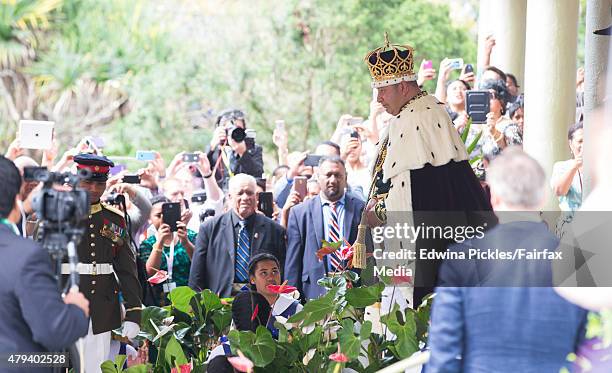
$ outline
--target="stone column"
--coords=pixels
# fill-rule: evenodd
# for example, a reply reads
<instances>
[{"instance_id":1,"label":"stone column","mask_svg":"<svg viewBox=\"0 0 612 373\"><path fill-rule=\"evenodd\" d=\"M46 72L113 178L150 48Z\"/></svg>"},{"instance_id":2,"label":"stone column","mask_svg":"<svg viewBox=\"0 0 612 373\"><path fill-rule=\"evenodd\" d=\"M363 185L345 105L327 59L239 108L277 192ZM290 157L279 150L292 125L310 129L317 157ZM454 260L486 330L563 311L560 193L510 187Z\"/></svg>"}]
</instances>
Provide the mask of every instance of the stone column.
<instances>
[{"instance_id":1,"label":"stone column","mask_svg":"<svg viewBox=\"0 0 612 373\"><path fill-rule=\"evenodd\" d=\"M608 49L610 44L611 36L603 35L595 35L593 31L604 29L612 24L612 0L587 0L586 13L585 52L585 79L584 106L583 110L584 118L584 132L585 136L584 141L585 145L584 184L583 200L592 187L590 164L588 163L590 150L589 143L593 143L591 131L591 124L594 119L592 115L593 109L601 104L605 94L606 69L608 62Z\"/></svg>"},{"instance_id":2,"label":"stone column","mask_svg":"<svg viewBox=\"0 0 612 373\"><path fill-rule=\"evenodd\" d=\"M550 180L553 164L557 161L569 159L569 153L566 133L569 126L575 119L575 79L577 44L578 0L527 0L527 14L525 64L525 113L524 150L540 162ZM552 194L544 208L554 210L558 209L557 199Z\"/></svg>"},{"instance_id":3,"label":"stone column","mask_svg":"<svg viewBox=\"0 0 612 373\"><path fill-rule=\"evenodd\" d=\"M482 66L482 62L483 58L482 53L484 40L489 35L494 35L496 43L491 56L491 64L499 68L503 71L513 73L517 78L518 82L521 87L524 81L525 43L527 0L481 0L479 13L479 35L478 39L479 45L479 66Z\"/></svg>"}]
</instances>

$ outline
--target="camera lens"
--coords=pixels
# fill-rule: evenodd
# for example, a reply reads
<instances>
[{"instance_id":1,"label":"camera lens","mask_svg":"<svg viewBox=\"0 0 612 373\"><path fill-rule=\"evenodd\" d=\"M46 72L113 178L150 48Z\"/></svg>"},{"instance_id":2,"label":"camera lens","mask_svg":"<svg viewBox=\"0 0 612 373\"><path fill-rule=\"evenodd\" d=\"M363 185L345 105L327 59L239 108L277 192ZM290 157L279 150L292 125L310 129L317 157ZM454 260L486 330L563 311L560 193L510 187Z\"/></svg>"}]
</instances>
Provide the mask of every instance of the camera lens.
<instances>
[{"instance_id":1,"label":"camera lens","mask_svg":"<svg viewBox=\"0 0 612 373\"><path fill-rule=\"evenodd\" d=\"M243 128L239 127L234 127L230 129L230 135L233 140L237 142L243 142L246 137L246 132Z\"/></svg>"}]
</instances>

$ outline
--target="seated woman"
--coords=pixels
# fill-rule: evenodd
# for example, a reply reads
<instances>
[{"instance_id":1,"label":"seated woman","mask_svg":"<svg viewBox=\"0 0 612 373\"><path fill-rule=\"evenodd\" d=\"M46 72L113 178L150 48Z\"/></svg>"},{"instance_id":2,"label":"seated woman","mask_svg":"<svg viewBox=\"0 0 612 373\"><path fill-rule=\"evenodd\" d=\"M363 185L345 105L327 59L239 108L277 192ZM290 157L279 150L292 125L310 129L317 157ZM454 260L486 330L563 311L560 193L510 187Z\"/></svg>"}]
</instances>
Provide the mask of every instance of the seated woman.
<instances>
[{"instance_id":1,"label":"seated woman","mask_svg":"<svg viewBox=\"0 0 612 373\"><path fill-rule=\"evenodd\" d=\"M258 326L266 326L274 338L278 338L279 330L273 326L278 316L287 319L303 309L300 302L289 294L283 293L281 282L279 260L274 256L267 253L260 253L251 258L249 265L249 274L251 290L245 289L236 296L232 304L232 316L234 327L238 330L249 330L255 332ZM226 357L230 353L229 344L226 339L222 338L222 344L213 349L209 357L209 364L217 364L224 365L222 357ZM268 288L270 284L274 288Z\"/></svg>"},{"instance_id":2,"label":"seated woman","mask_svg":"<svg viewBox=\"0 0 612 373\"><path fill-rule=\"evenodd\" d=\"M175 283L176 286L187 286L188 282L191 259L194 249L194 245L197 233L191 230L187 229L185 223L180 221L176 223L178 228L176 234L172 233L168 224L163 223L162 204L171 202L166 196L158 195L151 199L152 208L150 218L151 223L157 232L140 243L139 257L146 263L146 271L148 276L152 276L159 270L167 271L169 276L168 283ZM171 248L172 244L174 246L173 255Z\"/></svg>"}]
</instances>

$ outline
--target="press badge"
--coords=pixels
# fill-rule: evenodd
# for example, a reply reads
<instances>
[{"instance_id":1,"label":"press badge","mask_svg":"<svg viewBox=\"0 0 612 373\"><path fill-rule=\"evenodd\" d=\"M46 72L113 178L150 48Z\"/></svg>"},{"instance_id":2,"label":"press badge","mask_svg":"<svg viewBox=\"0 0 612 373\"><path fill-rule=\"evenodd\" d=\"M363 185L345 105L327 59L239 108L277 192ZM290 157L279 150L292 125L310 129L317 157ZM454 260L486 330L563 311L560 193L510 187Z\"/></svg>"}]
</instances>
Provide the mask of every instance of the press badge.
<instances>
[{"instance_id":1,"label":"press badge","mask_svg":"<svg viewBox=\"0 0 612 373\"><path fill-rule=\"evenodd\" d=\"M176 282L172 282L168 283L164 283L163 285L163 289L164 293L168 293L172 291L172 290L176 288Z\"/></svg>"}]
</instances>

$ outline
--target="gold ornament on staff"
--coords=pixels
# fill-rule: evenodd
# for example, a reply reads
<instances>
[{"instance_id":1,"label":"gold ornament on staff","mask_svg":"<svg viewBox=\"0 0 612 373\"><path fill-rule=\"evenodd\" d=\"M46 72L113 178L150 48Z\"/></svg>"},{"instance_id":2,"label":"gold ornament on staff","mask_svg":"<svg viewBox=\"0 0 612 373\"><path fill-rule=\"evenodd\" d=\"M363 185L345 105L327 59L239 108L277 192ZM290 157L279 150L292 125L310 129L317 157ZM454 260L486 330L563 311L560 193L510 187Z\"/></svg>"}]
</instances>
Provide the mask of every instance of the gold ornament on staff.
<instances>
[{"instance_id":1,"label":"gold ornament on staff","mask_svg":"<svg viewBox=\"0 0 612 373\"><path fill-rule=\"evenodd\" d=\"M352 263L353 267L362 269L366 268L366 240L367 224L366 217L367 211L365 207L362 212L356 239L352 245L353 253ZM377 174L382 171L383 164L386 157L388 136L383 142L375 164L372 181L370 186L367 200L376 199L376 193L377 189L376 186Z\"/></svg>"}]
</instances>

